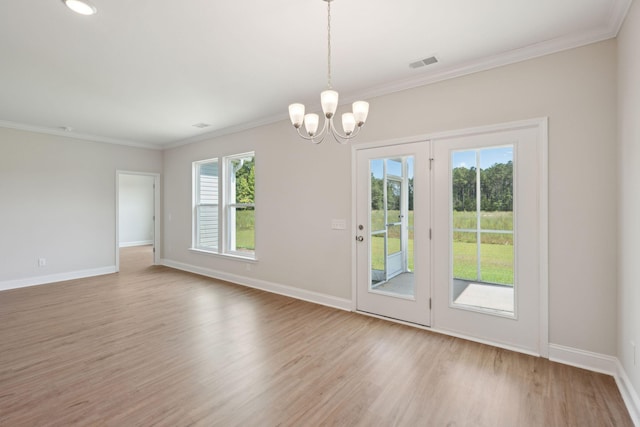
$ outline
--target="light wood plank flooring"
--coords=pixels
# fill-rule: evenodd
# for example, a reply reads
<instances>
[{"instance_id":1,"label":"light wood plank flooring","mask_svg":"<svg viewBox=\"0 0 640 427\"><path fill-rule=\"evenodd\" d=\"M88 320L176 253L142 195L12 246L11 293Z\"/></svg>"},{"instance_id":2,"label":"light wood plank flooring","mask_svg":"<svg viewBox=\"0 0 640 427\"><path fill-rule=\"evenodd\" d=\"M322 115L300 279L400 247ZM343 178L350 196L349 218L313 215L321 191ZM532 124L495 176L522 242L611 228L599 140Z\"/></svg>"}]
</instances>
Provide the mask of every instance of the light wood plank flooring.
<instances>
[{"instance_id":1,"label":"light wood plank flooring","mask_svg":"<svg viewBox=\"0 0 640 427\"><path fill-rule=\"evenodd\" d=\"M64 426L75 425L110 426L318 426L322 425L401 426L628 426L632 424L612 377L353 313L345 312L157 266L144 265L151 260L144 248L123 249L120 274L0 292L0 426Z\"/></svg>"}]
</instances>

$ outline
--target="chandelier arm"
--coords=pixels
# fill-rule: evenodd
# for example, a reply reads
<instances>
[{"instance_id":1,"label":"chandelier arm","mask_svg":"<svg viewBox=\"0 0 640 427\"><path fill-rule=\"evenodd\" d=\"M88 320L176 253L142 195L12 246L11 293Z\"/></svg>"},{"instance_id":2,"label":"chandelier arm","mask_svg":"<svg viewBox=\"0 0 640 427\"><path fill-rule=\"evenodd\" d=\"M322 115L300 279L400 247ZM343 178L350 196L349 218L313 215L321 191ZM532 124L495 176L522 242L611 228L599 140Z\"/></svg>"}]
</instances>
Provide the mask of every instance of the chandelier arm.
<instances>
[{"instance_id":1,"label":"chandelier arm","mask_svg":"<svg viewBox=\"0 0 640 427\"><path fill-rule=\"evenodd\" d=\"M336 141L342 144L346 144L349 140L354 138L359 132L362 127L358 126L354 130L350 135L343 134L337 129L333 123L333 118L330 121L329 129L333 136Z\"/></svg>"},{"instance_id":2,"label":"chandelier arm","mask_svg":"<svg viewBox=\"0 0 640 427\"><path fill-rule=\"evenodd\" d=\"M325 138L327 133L327 121L329 121L325 118L321 131L312 136L305 135L301 130L301 127L296 128L298 135L302 138L314 144L319 144L324 141ZM318 140L315 139L319 137L322 137Z\"/></svg>"}]
</instances>

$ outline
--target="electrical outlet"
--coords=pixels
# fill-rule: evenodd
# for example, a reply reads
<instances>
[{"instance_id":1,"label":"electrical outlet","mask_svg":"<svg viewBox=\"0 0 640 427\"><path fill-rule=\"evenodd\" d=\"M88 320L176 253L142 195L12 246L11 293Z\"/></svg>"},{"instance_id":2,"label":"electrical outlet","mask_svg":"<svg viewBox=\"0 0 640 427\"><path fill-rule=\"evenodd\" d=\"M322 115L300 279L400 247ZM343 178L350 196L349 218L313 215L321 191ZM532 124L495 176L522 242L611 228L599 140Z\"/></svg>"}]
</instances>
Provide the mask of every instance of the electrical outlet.
<instances>
[{"instance_id":1,"label":"electrical outlet","mask_svg":"<svg viewBox=\"0 0 640 427\"><path fill-rule=\"evenodd\" d=\"M47 266L46 265L46 258L39 258L38 261L38 266L41 267Z\"/></svg>"}]
</instances>

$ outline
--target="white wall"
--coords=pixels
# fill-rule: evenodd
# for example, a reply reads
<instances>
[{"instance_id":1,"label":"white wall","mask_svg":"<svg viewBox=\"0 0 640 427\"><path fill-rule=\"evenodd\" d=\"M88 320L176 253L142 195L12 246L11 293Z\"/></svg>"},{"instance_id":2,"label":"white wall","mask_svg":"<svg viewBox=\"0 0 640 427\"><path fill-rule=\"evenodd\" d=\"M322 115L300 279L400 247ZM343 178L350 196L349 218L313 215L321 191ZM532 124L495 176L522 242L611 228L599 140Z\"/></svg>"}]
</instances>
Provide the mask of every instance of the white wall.
<instances>
[{"instance_id":1,"label":"white wall","mask_svg":"<svg viewBox=\"0 0 640 427\"><path fill-rule=\"evenodd\" d=\"M119 209L119 247L133 246L147 244L151 244L153 240L154 224L153 220L154 210L154 177L150 176L130 174L119 174L119 190L118 195L119 201L118 205Z\"/></svg>"},{"instance_id":2,"label":"white wall","mask_svg":"<svg viewBox=\"0 0 640 427\"><path fill-rule=\"evenodd\" d=\"M617 214L616 141L616 42L612 40L443 82L372 99L370 117L357 142L390 139L545 116L549 116L550 342L557 344L610 355L616 354L616 219ZM165 151L164 226L165 243L163 257L169 260L263 280L351 300L351 241L354 235L351 223L351 169L350 148L330 142L315 147L300 140L287 120L278 123ZM191 234L191 162L216 156L250 150L256 151L257 255L260 261L248 271L244 263L190 252ZM331 218L347 218L347 231L330 230Z\"/></svg>"},{"instance_id":3,"label":"white wall","mask_svg":"<svg viewBox=\"0 0 640 427\"><path fill-rule=\"evenodd\" d=\"M0 128L0 289L16 284L22 285L38 281L38 277L58 277L75 272L115 267L115 193L116 169L141 171L160 173L162 168L162 152L84 141L23 131ZM40 256L47 259L47 265L39 268L37 261Z\"/></svg>"},{"instance_id":4,"label":"white wall","mask_svg":"<svg viewBox=\"0 0 640 427\"><path fill-rule=\"evenodd\" d=\"M620 154L619 172L620 180L620 207L618 235L619 239L619 295L618 356L636 391L640 392L640 206L640 25L640 5L634 1L618 38L618 78L619 89L618 94ZM638 347L634 365L631 341L635 342Z\"/></svg>"}]
</instances>

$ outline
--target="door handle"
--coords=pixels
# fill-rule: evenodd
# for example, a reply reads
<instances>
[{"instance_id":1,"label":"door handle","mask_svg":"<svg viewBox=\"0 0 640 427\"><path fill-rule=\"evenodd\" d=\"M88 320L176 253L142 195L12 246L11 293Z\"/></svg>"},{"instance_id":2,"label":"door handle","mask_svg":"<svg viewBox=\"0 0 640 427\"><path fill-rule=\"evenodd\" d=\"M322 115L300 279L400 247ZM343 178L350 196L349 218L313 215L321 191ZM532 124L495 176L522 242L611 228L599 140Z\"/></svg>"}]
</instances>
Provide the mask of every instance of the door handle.
<instances>
[{"instance_id":1,"label":"door handle","mask_svg":"<svg viewBox=\"0 0 640 427\"><path fill-rule=\"evenodd\" d=\"M364 238L363 236L356 236L356 241L361 242L365 239Z\"/></svg>"}]
</instances>

